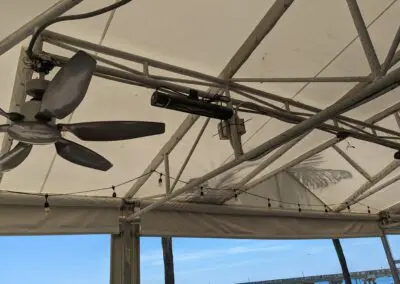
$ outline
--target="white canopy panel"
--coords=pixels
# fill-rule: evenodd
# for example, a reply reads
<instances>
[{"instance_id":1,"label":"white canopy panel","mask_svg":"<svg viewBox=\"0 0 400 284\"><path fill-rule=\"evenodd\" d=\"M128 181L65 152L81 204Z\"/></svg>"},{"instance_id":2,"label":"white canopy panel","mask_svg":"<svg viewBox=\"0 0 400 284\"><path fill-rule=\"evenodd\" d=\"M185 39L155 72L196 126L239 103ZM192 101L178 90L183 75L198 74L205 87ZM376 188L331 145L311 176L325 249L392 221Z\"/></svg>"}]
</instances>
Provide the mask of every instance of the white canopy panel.
<instances>
[{"instance_id":1,"label":"white canopy panel","mask_svg":"<svg viewBox=\"0 0 400 284\"><path fill-rule=\"evenodd\" d=\"M17 168L2 175L0 190L26 194L73 195L111 198L114 186L118 197L126 196L135 200L161 200L166 192L166 168L164 162L148 171L152 161L168 141L178 141L176 147L168 152L168 169L172 185L177 180L175 190L235 159L230 140L221 140L218 134L219 120L200 117L183 137L178 137L182 123L188 119L187 114L150 106L150 97L154 90L101 78L94 76L84 102L63 122L79 122L103 120L137 120L166 122L166 132L162 135L118 142L84 142L69 134L64 137L86 146L108 158L115 165L106 173L75 165L56 155L53 145L35 146L28 158ZM293 144L285 144L257 159L247 161L210 179L202 185L188 190L172 201L232 206L240 206L322 212L326 210L349 213L374 214L400 203L400 195L396 193L400 164L393 159L395 149L349 137L340 141L334 134L315 128ZM293 1L276 1L287 4L287 10L269 33L265 36L234 76L234 80L246 87L251 87L268 93L254 102L230 86L232 98L288 110L303 118L308 118L316 113L313 108L324 109L336 102L361 81L366 85L372 81L371 70L346 1L323 0ZM219 74L270 9L276 7L273 0L235 1L173 1L136 0L112 13L84 20L58 23L49 27L51 31L214 76ZM357 123L356 132L397 142L399 137L384 137L387 133L362 126L362 122L373 124L392 133L399 133L399 87L343 114ZM399 25L400 2L395 0L363 0L358 3L380 63L384 62ZM294 125L284 121L283 117L271 118L265 115L238 111L239 116L245 120L246 132L241 138L244 152L248 152L274 137L285 134ZM48 0L33 4L18 0L9 4L0 17L0 38L3 38L54 3ZM3 95L0 100L0 106L7 110L13 100L13 88L21 47L28 44L27 40L0 56L0 89ZM108 5L110 1L84 1L66 13L71 14L86 12ZM95 52L86 46L88 52L141 71L142 64ZM150 75L167 76L177 79L194 79L183 75L149 66ZM70 57L73 53L45 42L43 50L53 54ZM204 131L185 168L180 170L203 127ZM310 82L328 77L342 78L341 82ZM204 91L208 91L207 83L200 86L180 83ZM269 78L269 82L249 82L248 78L261 78ZM141 187L134 186L142 176L148 178ZM294 99L289 109L282 103L287 99ZM335 122L331 119L326 123L334 128ZM98 61L99 66L110 66ZM158 182L161 175L163 183Z\"/></svg>"}]
</instances>

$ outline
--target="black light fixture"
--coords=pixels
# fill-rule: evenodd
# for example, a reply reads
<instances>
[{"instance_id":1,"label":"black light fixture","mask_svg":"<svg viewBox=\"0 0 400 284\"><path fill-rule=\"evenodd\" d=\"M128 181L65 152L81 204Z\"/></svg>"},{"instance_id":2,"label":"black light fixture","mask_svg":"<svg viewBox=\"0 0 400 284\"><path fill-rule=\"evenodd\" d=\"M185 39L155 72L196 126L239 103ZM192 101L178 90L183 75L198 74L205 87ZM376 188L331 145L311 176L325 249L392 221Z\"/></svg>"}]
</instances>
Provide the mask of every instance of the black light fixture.
<instances>
[{"instance_id":1,"label":"black light fixture","mask_svg":"<svg viewBox=\"0 0 400 284\"><path fill-rule=\"evenodd\" d=\"M225 106L214 104L209 101L199 99L197 91L191 90L189 95L184 94L162 89L157 89L153 94L151 98L151 105L154 106L183 112L222 120L226 120L230 119L233 115L233 110L230 108Z\"/></svg>"}]
</instances>

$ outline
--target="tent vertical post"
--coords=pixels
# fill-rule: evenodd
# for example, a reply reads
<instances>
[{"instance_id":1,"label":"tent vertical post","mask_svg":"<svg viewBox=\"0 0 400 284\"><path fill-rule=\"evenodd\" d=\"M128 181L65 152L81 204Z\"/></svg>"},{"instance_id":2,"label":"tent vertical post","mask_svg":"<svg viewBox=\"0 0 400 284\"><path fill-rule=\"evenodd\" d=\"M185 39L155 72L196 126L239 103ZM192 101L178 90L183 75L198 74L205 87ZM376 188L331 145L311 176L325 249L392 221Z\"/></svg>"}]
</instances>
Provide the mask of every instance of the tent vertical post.
<instances>
[{"instance_id":1,"label":"tent vertical post","mask_svg":"<svg viewBox=\"0 0 400 284\"><path fill-rule=\"evenodd\" d=\"M345 256L339 239L332 239L333 243L334 246L340 263L344 280L346 284L351 284L351 277L348 268Z\"/></svg>"},{"instance_id":2,"label":"tent vertical post","mask_svg":"<svg viewBox=\"0 0 400 284\"><path fill-rule=\"evenodd\" d=\"M61 15L84 0L61 0L39 15L31 20L16 31L0 41L0 56L18 44L34 32L37 27L42 25L47 22Z\"/></svg>"},{"instance_id":3,"label":"tent vertical post","mask_svg":"<svg viewBox=\"0 0 400 284\"><path fill-rule=\"evenodd\" d=\"M140 284L140 226L138 223L134 223L136 224L133 224L133 284Z\"/></svg>"},{"instance_id":4,"label":"tent vertical post","mask_svg":"<svg viewBox=\"0 0 400 284\"><path fill-rule=\"evenodd\" d=\"M123 262L122 266L123 274L123 281L119 283L128 284L140 284L140 245L139 228L139 224L128 222L124 222L122 225L122 235L123 257Z\"/></svg>"},{"instance_id":5,"label":"tent vertical post","mask_svg":"<svg viewBox=\"0 0 400 284\"><path fill-rule=\"evenodd\" d=\"M400 280L396 265L395 261L394 261L393 257L388 240L386 235L384 233L381 237L381 239L385 252L388 262L392 275L393 279L395 284L400 284Z\"/></svg>"},{"instance_id":6,"label":"tent vertical post","mask_svg":"<svg viewBox=\"0 0 400 284\"><path fill-rule=\"evenodd\" d=\"M123 275L122 262L123 264L123 242L122 235L120 234L113 234L115 235L111 235L111 250L110 271L110 284L120 284L122 283Z\"/></svg>"}]
</instances>

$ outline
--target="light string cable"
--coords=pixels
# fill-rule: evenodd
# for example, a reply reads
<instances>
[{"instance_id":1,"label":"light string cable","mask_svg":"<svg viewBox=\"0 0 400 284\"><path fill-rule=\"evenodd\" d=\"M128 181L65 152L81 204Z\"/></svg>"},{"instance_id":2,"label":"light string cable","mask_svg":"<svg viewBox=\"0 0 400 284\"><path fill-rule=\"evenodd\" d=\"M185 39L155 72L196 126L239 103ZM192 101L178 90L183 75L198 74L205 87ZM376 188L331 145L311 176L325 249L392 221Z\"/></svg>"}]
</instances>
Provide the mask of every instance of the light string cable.
<instances>
[{"instance_id":1,"label":"light string cable","mask_svg":"<svg viewBox=\"0 0 400 284\"><path fill-rule=\"evenodd\" d=\"M351 210L351 206L357 205L357 204L367 209L367 213L370 214L372 209L378 212L382 211L367 204L358 201L351 204L347 202L327 204L306 204L298 202L280 200L254 193L238 188L219 188L201 185L195 188L196 193L190 191L191 197L199 196L204 199L208 192L213 192L222 193L219 195L212 194L213 197L227 197L223 192L229 192L234 194L233 198L237 199L239 194L244 194L258 198L267 201L268 207L271 209L273 201L281 206L286 205L298 207L299 212L306 208L319 208L324 209L325 212L332 212L331 208L337 206L341 206L345 205L349 212ZM159 186L163 182L162 177L166 176L165 174L156 170L151 171L113 185L85 190L73 191L68 191L64 193L37 193L8 190L0 190L0 192L5 193L45 197L47 203L47 198L58 196L67 196L111 190L112 195L100 196L104 198L113 198L117 197L117 190L121 187L142 178L155 173L158 175L158 181ZM179 179L177 181L186 185L191 182ZM177 179L174 177L170 176L170 179L175 180Z\"/></svg>"}]
</instances>

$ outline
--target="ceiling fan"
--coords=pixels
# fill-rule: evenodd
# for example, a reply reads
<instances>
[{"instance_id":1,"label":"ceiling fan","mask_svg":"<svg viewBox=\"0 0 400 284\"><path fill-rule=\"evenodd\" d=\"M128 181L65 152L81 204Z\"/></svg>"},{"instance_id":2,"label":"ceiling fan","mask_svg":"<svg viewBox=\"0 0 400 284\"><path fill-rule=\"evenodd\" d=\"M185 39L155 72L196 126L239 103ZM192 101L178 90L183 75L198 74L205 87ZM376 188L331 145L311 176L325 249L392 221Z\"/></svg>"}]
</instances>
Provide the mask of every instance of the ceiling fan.
<instances>
[{"instance_id":1,"label":"ceiling fan","mask_svg":"<svg viewBox=\"0 0 400 284\"><path fill-rule=\"evenodd\" d=\"M112 163L99 154L79 144L63 138L62 132L70 132L80 139L86 141L113 141L130 139L165 133L165 124L157 122L135 121L104 121L64 124L56 123L56 119L63 119L73 112L84 99L96 66L96 60L85 52L79 51L61 68L50 82L41 79L37 79L41 86L46 85L28 93L34 98L24 103L21 108L21 113L12 112L8 113L0 108L0 115L9 119L9 124L0 125L0 132L6 132L13 139L19 141L15 147L0 157L0 171L8 171L18 166L28 157L33 145L42 144L54 144L58 155L72 163L98 170L107 171L112 167Z\"/></svg>"}]
</instances>

